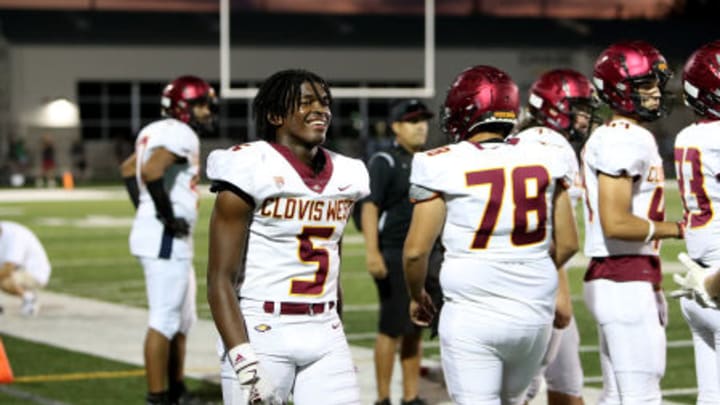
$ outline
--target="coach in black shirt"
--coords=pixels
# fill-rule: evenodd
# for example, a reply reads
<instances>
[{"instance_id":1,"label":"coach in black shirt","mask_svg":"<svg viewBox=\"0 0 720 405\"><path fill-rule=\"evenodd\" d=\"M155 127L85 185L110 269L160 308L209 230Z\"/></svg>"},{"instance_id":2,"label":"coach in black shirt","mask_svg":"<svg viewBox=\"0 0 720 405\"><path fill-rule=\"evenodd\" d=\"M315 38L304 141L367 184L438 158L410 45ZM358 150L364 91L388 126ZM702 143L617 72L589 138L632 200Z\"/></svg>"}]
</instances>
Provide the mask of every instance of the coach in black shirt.
<instances>
[{"instance_id":1,"label":"coach in black shirt","mask_svg":"<svg viewBox=\"0 0 720 405\"><path fill-rule=\"evenodd\" d=\"M413 207L408 196L411 163L413 154L423 149L428 137L428 121L434 114L419 100L412 99L399 102L391 108L389 121L396 138L392 148L375 153L368 162L371 194L362 205L362 229L366 244L366 262L368 271L374 278L377 285L380 302L379 329L375 346L375 363L378 400L375 405L390 405L390 386L395 354L399 344L403 379L403 405L421 405L426 403L417 397L421 355L421 330L409 320L409 298L405 284L402 261L402 249L411 220ZM427 290L439 300L440 296L437 277L441 256L439 250L431 256Z\"/></svg>"}]
</instances>

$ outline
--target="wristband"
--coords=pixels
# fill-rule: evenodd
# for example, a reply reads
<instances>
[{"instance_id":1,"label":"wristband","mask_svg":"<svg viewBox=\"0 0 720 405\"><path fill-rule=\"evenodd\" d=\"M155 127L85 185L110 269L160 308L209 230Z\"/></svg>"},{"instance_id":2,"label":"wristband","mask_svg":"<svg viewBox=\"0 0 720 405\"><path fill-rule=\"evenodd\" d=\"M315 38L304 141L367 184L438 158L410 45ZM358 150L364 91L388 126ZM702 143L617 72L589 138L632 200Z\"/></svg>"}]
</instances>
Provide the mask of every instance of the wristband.
<instances>
[{"instance_id":1,"label":"wristband","mask_svg":"<svg viewBox=\"0 0 720 405\"><path fill-rule=\"evenodd\" d=\"M249 343L243 343L228 350L228 356L231 364L238 377L239 382L244 385L251 384L256 381L257 373L257 368L250 367L258 364L257 356Z\"/></svg>"},{"instance_id":2,"label":"wristband","mask_svg":"<svg viewBox=\"0 0 720 405\"><path fill-rule=\"evenodd\" d=\"M648 225L649 225L647 237L646 235L644 242L647 243L651 241L652 240L655 233L655 225L653 221L649 219L647 219Z\"/></svg>"}]
</instances>

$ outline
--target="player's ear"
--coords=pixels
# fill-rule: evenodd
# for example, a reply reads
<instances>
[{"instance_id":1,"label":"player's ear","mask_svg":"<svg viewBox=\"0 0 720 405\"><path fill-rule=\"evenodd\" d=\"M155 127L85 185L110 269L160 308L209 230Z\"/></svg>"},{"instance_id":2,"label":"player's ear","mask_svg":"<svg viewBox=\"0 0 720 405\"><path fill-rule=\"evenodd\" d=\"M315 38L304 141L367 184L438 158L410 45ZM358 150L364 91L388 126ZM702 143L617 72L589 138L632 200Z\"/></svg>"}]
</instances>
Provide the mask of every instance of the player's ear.
<instances>
[{"instance_id":1,"label":"player's ear","mask_svg":"<svg viewBox=\"0 0 720 405\"><path fill-rule=\"evenodd\" d=\"M397 121L391 123L391 128L393 132L394 135L398 134L400 130L400 128L401 122Z\"/></svg>"},{"instance_id":2,"label":"player's ear","mask_svg":"<svg viewBox=\"0 0 720 405\"><path fill-rule=\"evenodd\" d=\"M282 126L284 122L284 118L280 116L273 115L269 113L266 118L268 122L272 124L274 126Z\"/></svg>"}]
</instances>

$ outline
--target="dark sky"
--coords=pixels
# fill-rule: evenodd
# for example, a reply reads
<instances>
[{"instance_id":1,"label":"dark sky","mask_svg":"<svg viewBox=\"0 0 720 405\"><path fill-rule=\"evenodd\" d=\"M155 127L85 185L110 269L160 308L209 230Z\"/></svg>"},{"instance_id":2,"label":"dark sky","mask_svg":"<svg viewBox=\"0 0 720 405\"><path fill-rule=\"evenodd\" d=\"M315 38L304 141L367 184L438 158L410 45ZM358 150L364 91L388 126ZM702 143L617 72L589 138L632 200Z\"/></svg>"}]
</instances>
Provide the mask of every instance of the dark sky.
<instances>
[{"instance_id":1,"label":"dark sky","mask_svg":"<svg viewBox=\"0 0 720 405\"><path fill-rule=\"evenodd\" d=\"M660 18L668 14L671 7L679 0L487 0L436 0L436 13L464 15L477 12L501 16L526 17L539 16L569 18L597 18L601 19L622 18ZM231 0L231 10L238 11L243 10L279 12L346 13L382 13L405 14L422 13L424 9L424 0L235 0ZM0 8L47 9L153 11L217 11L219 0L0 0Z\"/></svg>"}]
</instances>

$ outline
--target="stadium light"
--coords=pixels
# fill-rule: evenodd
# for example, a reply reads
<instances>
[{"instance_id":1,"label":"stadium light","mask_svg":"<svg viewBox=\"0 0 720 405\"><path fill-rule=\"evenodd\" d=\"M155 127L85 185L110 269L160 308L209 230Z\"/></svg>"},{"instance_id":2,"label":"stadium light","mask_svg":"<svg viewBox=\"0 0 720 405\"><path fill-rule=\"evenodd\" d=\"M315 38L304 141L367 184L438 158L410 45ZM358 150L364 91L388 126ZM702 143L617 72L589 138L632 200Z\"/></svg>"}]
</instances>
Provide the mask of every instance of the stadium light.
<instances>
[{"instance_id":1,"label":"stadium light","mask_svg":"<svg viewBox=\"0 0 720 405\"><path fill-rule=\"evenodd\" d=\"M37 118L37 122L40 126L52 128L60 128L77 127L79 124L79 110L77 105L68 99L63 97L52 99L40 108Z\"/></svg>"}]
</instances>

